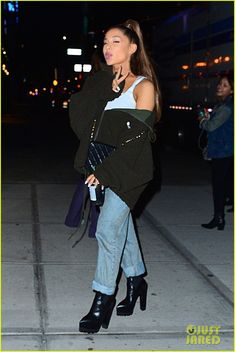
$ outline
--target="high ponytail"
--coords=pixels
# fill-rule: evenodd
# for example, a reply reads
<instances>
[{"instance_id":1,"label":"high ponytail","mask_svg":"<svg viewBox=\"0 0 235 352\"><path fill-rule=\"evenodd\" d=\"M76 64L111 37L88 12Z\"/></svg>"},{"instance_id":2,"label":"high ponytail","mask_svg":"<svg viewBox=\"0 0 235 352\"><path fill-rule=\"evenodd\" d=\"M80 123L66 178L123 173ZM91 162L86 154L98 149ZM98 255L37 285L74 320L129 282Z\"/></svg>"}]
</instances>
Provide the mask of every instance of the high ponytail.
<instances>
[{"instance_id":1,"label":"high ponytail","mask_svg":"<svg viewBox=\"0 0 235 352\"><path fill-rule=\"evenodd\" d=\"M143 38L142 32L138 22L131 19L129 19L122 24L113 26L108 29L108 30L112 28L117 28L121 30L129 39L131 43L135 43L137 46L137 50L132 54L130 62L130 67L133 74L138 75L142 75L146 77L150 81L153 83L156 93L156 102L155 106L156 118L158 122L161 117L161 93L159 85L154 68L149 56L146 51Z\"/></svg>"},{"instance_id":2,"label":"high ponytail","mask_svg":"<svg viewBox=\"0 0 235 352\"><path fill-rule=\"evenodd\" d=\"M130 64L132 72L137 75L143 75L152 82L155 88L156 92L156 102L155 106L156 114L157 121L159 121L161 117L161 93L157 77L149 56L146 51L144 43L143 35L138 22L132 19L128 19L122 24L126 27L133 31L138 36L139 43L135 43L139 46L138 47L137 51L132 55Z\"/></svg>"}]
</instances>

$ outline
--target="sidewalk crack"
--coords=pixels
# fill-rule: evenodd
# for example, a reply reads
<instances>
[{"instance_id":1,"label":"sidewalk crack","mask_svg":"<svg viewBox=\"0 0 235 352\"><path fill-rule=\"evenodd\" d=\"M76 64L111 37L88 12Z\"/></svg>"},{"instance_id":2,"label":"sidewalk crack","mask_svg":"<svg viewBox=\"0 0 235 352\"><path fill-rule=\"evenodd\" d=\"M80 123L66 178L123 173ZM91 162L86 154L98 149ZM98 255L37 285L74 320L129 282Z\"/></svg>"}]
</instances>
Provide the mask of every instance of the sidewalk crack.
<instances>
[{"instance_id":1,"label":"sidewalk crack","mask_svg":"<svg viewBox=\"0 0 235 352\"><path fill-rule=\"evenodd\" d=\"M36 305L37 309L39 313L39 320L41 336L41 350L47 350L47 340L45 331L48 324L48 319L47 296L45 280L44 267L41 263L42 262L41 243L41 239L39 219L39 215L36 184L31 184L32 220L32 242L34 265L33 263L34 277L34 285Z\"/></svg>"}]
</instances>

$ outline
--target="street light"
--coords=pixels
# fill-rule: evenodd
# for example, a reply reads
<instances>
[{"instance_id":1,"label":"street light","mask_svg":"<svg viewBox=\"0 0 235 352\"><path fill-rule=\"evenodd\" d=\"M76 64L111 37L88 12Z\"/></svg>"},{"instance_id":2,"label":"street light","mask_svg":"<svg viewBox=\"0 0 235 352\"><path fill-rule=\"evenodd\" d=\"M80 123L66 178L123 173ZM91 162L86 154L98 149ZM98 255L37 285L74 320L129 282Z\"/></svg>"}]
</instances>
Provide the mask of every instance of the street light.
<instances>
[{"instance_id":1,"label":"street light","mask_svg":"<svg viewBox=\"0 0 235 352\"><path fill-rule=\"evenodd\" d=\"M81 56L82 54L82 49L70 48L68 48L67 51L67 55Z\"/></svg>"},{"instance_id":2,"label":"street light","mask_svg":"<svg viewBox=\"0 0 235 352\"><path fill-rule=\"evenodd\" d=\"M74 67L74 71L77 72L90 72L92 67L90 64L82 64L84 65L80 64L75 64Z\"/></svg>"},{"instance_id":3,"label":"street light","mask_svg":"<svg viewBox=\"0 0 235 352\"><path fill-rule=\"evenodd\" d=\"M92 67L91 66L90 64L84 64L83 67L83 72L90 72Z\"/></svg>"},{"instance_id":4,"label":"street light","mask_svg":"<svg viewBox=\"0 0 235 352\"><path fill-rule=\"evenodd\" d=\"M74 71L77 72L82 72L82 64L75 64L74 67Z\"/></svg>"}]
</instances>

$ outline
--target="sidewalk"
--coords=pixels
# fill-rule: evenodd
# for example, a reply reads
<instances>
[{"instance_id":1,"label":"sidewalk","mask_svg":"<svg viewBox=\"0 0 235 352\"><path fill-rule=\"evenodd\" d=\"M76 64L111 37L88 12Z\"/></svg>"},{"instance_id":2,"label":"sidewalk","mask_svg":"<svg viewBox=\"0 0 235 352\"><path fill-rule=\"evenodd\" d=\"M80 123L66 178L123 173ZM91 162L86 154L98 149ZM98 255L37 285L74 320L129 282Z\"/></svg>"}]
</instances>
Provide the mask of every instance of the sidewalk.
<instances>
[{"instance_id":1,"label":"sidewalk","mask_svg":"<svg viewBox=\"0 0 235 352\"><path fill-rule=\"evenodd\" d=\"M211 186L207 185L189 186L180 186L168 185L162 187L162 189L150 202L147 206L145 211L147 219L153 223L165 237L173 245L208 279L211 283L216 285L221 294L224 294L228 301L233 302L234 293L233 270L234 247L233 244L234 239L233 232L233 213L226 213L226 225L224 231L218 231L217 228L210 230L204 229L200 224L209 222L213 216Z\"/></svg>"},{"instance_id":2,"label":"sidewalk","mask_svg":"<svg viewBox=\"0 0 235 352\"><path fill-rule=\"evenodd\" d=\"M62 224L75 187L73 184L3 184L3 238L2 242L3 276L2 294L3 298L3 350L115 350L171 350L175 349L200 350L232 350L233 342L233 309L228 300L195 270L185 256L181 254L162 237L165 235L172 236L217 277L225 287L232 290L233 247L232 242L232 215L228 216L225 231L216 231L208 232L200 227L198 221L208 221L210 203L209 186L163 186L161 192L156 194L147 207L145 215L138 220L138 230L148 271L148 309L144 313L139 310L138 303L133 315L129 317L119 317L114 313L108 330L101 329L100 334L90 335L78 333L78 321L89 309L93 296L90 286L95 268L97 249L97 240L85 237L75 249L71 248L71 241L67 240L69 229ZM218 345L186 345L185 329L188 324L216 326L221 326L220 337L222 342ZM122 300L125 290L125 280L122 276L116 301Z\"/></svg>"}]
</instances>

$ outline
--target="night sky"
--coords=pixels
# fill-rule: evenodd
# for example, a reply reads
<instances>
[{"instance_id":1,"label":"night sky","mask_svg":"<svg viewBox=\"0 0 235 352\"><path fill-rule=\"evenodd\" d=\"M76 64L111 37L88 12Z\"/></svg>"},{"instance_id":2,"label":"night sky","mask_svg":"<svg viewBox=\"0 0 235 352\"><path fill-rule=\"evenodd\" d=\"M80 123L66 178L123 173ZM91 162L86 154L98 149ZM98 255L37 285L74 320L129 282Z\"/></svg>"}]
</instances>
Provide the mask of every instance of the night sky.
<instances>
[{"instance_id":1,"label":"night sky","mask_svg":"<svg viewBox=\"0 0 235 352\"><path fill-rule=\"evenodd\" d=\"M160 20L196 3L198 3L194 1L189 2L165 1L95 1L97 2L89 1L24 1L20 2L21 18L21 23L26 31L33 27L35 28L36 32L47 33L56 35L65 31L75 31L80 27L83 16L86 12L89 18L89 26L88 30L96 30L106 26L124 21L128 18L132 18L141 21L152 18L155 20Z\"/></svg>"},{"instance_id":2,"label":"night sky","mask_svg":"<svg viewBox=\"0 0 235 352\"><path fill-rule=\"evenodd\" d=\"M189 2L165 1L58 1L19 1L19 22L16 35L13 35L13 39L8 40L7 47L13 45L15 50L16 41L19 49L11 58L12 65L15 65L15 56L17 56L17 64L25 74L23 74L29 83L35 84L50 81L55 67L62 66L63 68L67 66L66 57L66 49L69 47L81 47L89 60L95 43L89 43L92 37L83 35L84 31L84 18L87 17L87 24L86 29L87 33L93 32L98 45L101 44L102 30L106 28L110 25L120 23L129 18L139 21L147 42L151 32L151 24L158 25L166 18L198 3L194 1ZM65 34L68 40L62 39ZM151 38L149 42L151 46Z\"/></svg>"},{"instance_id":3,"label":"night sky","mask_svg":"<svg viewBox=\"0 0 235 352\"><path fill-rule=\"evenodd\" d=\"M20 29L26 49L30 47L34 54L34 60L39 61L43 60L45 62L48 58L48 64L52 60L56 60L58 53L58 49L63 48L64 44L62 38L63 34L67 36L67 44L75 45L79 45L80 37L83 27L83 21L85 14L88 19L88 31L94 31L99 34L105 28L112 24L119 23L129 18L139 20L142 26L152 22L158 23L167 17L183 9L196 3L197 2L174 2L158 1L154 2L142 1L112 1L99 1L95 2L71 1L50 1L30 2L24 1L20 3Z\"/></svg>"}]
</instances>

